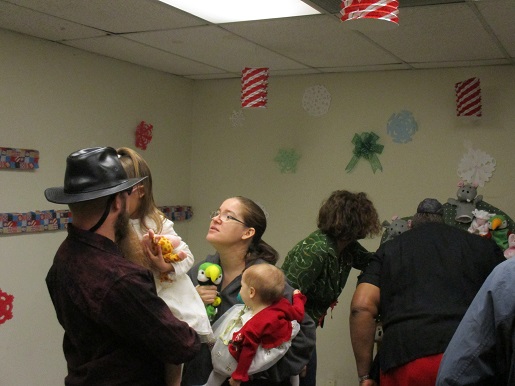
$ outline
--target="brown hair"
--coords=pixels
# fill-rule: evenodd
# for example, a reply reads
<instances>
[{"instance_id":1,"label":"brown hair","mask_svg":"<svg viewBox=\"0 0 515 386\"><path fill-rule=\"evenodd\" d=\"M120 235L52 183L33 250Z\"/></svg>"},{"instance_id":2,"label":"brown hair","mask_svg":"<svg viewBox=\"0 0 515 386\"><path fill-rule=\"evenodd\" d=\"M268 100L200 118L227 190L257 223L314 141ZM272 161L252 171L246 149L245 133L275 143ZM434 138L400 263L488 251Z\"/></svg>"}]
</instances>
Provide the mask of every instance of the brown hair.
<instances>
[{"instance_id":1,"label":"brown hair","mask_svg":"<svg viewBox=\"0 0 515 386\"><path fill-rule=\"evenodd\" d=\"M244 270L242 278L249 287L255 288L257 294L264 303L271 304L276 302L283 297L286 281L285 276L282 270L273 265L265 263L260 264L255 264L249 267Z\"/></svg>"},{"instance_id":2,"label":"brown hair","mask_svg":"<svg viewBox=\"0 0 515 386\"><path fill-rule=\"evenodd\" d=\"M122 147L117 149L120 161L127 174L128 178L148 177L137 185L142 185L145 193L141 199L137 213L137 217L140 221L140 226L145 233L150 229L145 220L148 218L152 220L156 225L158 229L153 230L158 234L162 231L163 219L164 215L157 207L154 201L152 186L152 177L150 169L148 165L141 155L129 148L125 147Z\"/></svg>"},{"instance_id":3,"label":"brown hair","mask_svg":"<svg viewBox=\"0 0 515 386\"><path fill-rule=\"evenodd\" d=\"M255 233L253 237L246 256L246 264L248 265L258 259L262 259L267 262L275 265L278 260L279 256L277 251L262 239L262 238L267 226L267 221L266 216L262 208L252 200L248 198L240 196L235 197L241 204L243 209L242 215L244 224L255 229Z\"/></svg>"},{"instance_id":4,"label":"brown hair","mask_svg":"<svg viewBox=\"0 0 515 386\"><path fill-rule=\"evenodd\" d=\"M381 231L381 227L378 214L373 204L364 192L354 193L343 190L338 190L333 192L320 208L317 223L318 228L324 233L337 239L348 243L354 241L370 236L379 235Z\"/></svg>"}]
</instances>

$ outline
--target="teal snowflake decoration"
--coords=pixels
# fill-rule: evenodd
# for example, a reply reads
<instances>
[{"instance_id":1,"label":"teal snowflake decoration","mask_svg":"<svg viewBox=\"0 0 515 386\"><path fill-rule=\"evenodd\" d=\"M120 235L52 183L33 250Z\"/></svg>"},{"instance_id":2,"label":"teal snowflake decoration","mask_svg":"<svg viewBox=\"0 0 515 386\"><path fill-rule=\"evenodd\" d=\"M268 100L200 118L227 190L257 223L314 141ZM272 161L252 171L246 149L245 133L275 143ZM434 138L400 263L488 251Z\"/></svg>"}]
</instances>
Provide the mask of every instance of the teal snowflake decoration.
<instances>
[{"instance_id":1,"label":"teal snowflake decoration","mask_svg":"<svg viewBox=\"0 0 515 386\"><path fill-rule=\"evenodd\" d=\"M295 149L280 149L277 155L273 160L278 163L281 173L295 173L298 160L300 159L300 155L296 151Z\"/></svg>"},{"instance_id":2,"label":"teal snowflake decoration","mask_svg":"<svg viewBox=\"0 0 515 386\"><path fill-rule=\"evenodd\" d=\"M387 124L387 132L392 138L394 142L399 143L406 143L412 141L412 137L418 129L418 125L412 113L408 111L404 110L399 113L394 113L390 118Z\"/></svg>"}]
</instances>

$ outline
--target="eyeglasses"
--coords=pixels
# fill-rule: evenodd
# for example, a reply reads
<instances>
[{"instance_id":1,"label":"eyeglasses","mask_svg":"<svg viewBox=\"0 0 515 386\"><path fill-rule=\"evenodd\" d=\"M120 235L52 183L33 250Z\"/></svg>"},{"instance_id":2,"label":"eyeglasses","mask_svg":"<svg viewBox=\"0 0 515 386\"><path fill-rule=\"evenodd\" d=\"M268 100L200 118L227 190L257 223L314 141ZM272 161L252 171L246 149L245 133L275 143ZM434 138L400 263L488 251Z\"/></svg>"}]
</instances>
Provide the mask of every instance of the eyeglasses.
<instances>
[{"instance_id":1,"label":"eyeglasses","mask_svg":"<svg viewBox=\"0 0 515 386\"><path fill-rule=\"evenodd\" d=\"M230 220L232 220L240 223L246 226L247 226L244 222L226 213L221 213L220 210L216 210L216 211L211 212L210 217L212 219L219 216L219 217L222 222L226 222Z\"/></svg>"}]
</instances>

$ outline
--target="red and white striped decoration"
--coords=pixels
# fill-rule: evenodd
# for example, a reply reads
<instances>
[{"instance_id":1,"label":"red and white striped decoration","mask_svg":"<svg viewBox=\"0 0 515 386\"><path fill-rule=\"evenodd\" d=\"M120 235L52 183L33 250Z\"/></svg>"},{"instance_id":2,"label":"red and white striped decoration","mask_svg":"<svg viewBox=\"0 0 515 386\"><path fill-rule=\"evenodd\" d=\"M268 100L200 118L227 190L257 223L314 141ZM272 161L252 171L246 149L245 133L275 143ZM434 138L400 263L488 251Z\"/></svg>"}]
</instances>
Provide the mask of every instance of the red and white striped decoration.
<instances>
[{"instance_id":1,"label":"red and white striped decoration","mask_svg":"<svg viewBox=\"0 0 515 386\"><path fill-rule=\"evenodd\" d=\"M242 72L242 78L241 82L242 86L241 99L241 104L242 108L259 107L266 107L267 101L267 91L269 72L269 68L251 68L245 67Z\"/></svg>"},{"instance_id":2,"label":"red and white striped decoration","mask_svg":"<svg viewBox=\"0 0 515 386\"><path fill-rule=\"evenodd\" d=\"M385 21L382 26L397 26L399 21L398 14L398 8L399 2L395 0L343 0L340 6L341 8L340 12L342 21L352 21L361 20L367 22L374 20Z\"/></svg>"},{"instance_id":3,"label":"red and white striped decoration","mask_svg":"<svg viewBox=\"0 0 515 386\"><path fill-rule=\"evenodd\" d=\"M481 79L475 77L455 84L456 98L456 110L457 116L471 116L482 117L482 112L480 80Z\"/></svg>"}]
</instances>

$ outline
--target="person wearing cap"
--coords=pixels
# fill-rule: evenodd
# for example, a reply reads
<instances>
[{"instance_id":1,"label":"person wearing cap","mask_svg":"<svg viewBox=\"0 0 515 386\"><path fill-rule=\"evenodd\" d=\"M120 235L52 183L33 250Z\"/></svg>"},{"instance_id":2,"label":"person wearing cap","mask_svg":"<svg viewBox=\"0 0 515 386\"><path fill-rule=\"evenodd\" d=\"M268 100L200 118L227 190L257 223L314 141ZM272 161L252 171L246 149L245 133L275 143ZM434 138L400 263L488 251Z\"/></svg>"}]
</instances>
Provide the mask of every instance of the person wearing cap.
<instances>
[{"instance_id":1,"label":"person wearing cap","mask_svg":"<svg viewBox=\"0 0 515 386\"><path fill-rule=\"evenodd\" d=\"M360 277L351 304L350 325L351 339L357 368L359 385L372 386L377 384L370 375L377 318L380 313L384 332L379 352L380 386L434 386L442 355L472 300L491 271L504 260L501 249L492 241L444 223L442 206L436 199L428 198L420 203L412 220L412 228L379 247L368 266Z\"/></svg>"},{"instance_id":2,"label":"person wearing cap","mask_svg":"<svg viewBox=\"0 0 515 386\"><path fill-rule=\"evenodd\" d=\"M59 322L64 329L63 351L67 362L68 373L64 380L66 385L132 385L165 386L165 363L180 363L192 359L200 349L200 340L194 330L173 315L162 299L157 296L153 275L150 271L124 257L122 250L130 234L129 217L127 210L127 197L144 178L128 178L119 160L115 149L108 147L83 149L68 155L63 187L46 188L45 196L48 201L60 204L68 204L72 215L72 223L68 225L68 235L59 248L46 278L47 285ZM170 264L165 263L160 252L156 257L146 247L146 252L156 268L164 272L171 270Z\"/></svg>"}]
</instances>

